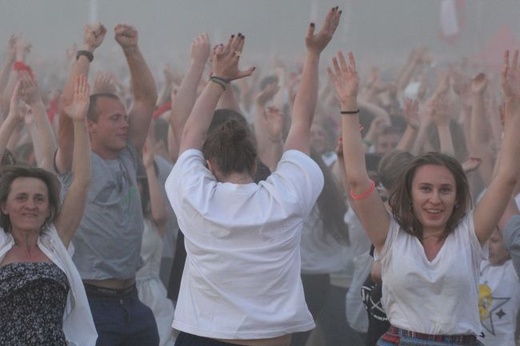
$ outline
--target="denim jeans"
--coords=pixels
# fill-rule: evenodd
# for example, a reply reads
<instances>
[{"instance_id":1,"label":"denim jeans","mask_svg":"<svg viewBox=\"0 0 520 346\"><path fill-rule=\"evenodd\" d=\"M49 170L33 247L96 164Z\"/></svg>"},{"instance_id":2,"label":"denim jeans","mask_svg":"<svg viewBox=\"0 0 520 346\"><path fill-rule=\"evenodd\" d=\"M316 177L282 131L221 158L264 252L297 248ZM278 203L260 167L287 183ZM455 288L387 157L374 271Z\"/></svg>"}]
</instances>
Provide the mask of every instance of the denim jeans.
<instances>
[{"instance_id":1,"label":"denim jeans","mask_svg":"<svg viewBox=\"0 0 520 346\"><path fill-rule=\"evenodd\" d=\"M144 304L139 300L137 290L135 286L122 292L104 292L96 290L91 285L86 285L87 296L98 335L96 346L124 346L128 345L143 346L155 346L159 345L159 337L154 315L151 309Z\"/></svg>"}]
</instances>

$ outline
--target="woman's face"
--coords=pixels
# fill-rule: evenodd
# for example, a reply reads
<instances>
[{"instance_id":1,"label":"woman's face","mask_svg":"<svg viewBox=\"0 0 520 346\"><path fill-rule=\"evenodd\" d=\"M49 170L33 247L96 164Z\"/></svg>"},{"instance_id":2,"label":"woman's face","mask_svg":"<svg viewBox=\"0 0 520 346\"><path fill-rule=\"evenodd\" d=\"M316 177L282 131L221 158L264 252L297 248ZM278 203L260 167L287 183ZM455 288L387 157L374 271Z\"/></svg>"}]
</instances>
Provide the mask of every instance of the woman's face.
<instances>
[{"instance_id":1,"label":"woman's face","mask_svg":"<svg viewBox=\"0 0 520 346\"><path fill-rule=\"evenodd\" d=\"M327 148L327 134L323 127L317 124L312 124L310 134L310 143L312 148L316 153L321 154L325 152Z\"/></svg>"},{"instance_id":2,"label":"woman's face","mask_svg":"<svg viewBox=\"0 0 520 346\"><path fill-rule=\"evenodd\" d=\"M453 212L456 202L456 185L454 176L450 170L444 166L434 165L425 165L418 168L412 182L412 196L413 212L423 227L424 232L435 231L444 232L447 223Z\"/></svg>"},{"instance_id":3,"label":"woman's face","mask_svg":"<svg viewBox=\"0 0 520 346\"><path fill-rule=\"evenodd\" d=\"M41 228L50 214L50 209L48 193L48 189L45 183L41 180L37 178L27 177L16 178L12 183L10 191L5 204L2 208L2 213L8 215L12 226L12 230L20 230L29 231L34 230L39 232Z\"/></svg>"}]
</instances>

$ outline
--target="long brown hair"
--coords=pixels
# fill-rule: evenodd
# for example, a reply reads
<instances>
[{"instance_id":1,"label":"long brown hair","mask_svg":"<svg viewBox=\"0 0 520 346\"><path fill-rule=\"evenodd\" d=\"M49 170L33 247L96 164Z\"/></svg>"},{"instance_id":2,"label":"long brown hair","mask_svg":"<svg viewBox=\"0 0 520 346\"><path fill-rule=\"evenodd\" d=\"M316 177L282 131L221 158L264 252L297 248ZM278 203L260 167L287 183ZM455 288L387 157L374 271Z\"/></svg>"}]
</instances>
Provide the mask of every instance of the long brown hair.
<instances>
[{"instance_id":1,"label":"long brown hair","mask_svg":"<svg viewBox=\"0 0 520 346\"><path fill-rule=\"evenodd\" d=\"M423 226L414 214L412 207L413 203L412 196L412 183L418 168L427 165L433 165L446 167L452 173L455 180L456 192L456 199L454 209L447 223L445 231L445 236L454 231L456 227L471 206L471 200L468 181L466 176L459 162L455 159L447 155L437 152L429 152L418 156L411 161L406 167L402 176L396 182L390 193L389 201L388 201L395 219L404 231L421 239L423 235Z\"/></svg>"},{"instance_id":2,"label":"long brown hair","mask_svg":"<svg viewBox=\"0 0 520 346\"><path fill-rule=\"evenodd\" d=\"M348 226L344 221L344 216L347 210L346 203L329 169L323 161L320 156L311 150L311 158L316 162L323 172L324 178L324 186L322 191L318 198L317 203L325 233L332 235L337 241L343 244L349 244L349 231Z\"/></svg>"}]
</instances>

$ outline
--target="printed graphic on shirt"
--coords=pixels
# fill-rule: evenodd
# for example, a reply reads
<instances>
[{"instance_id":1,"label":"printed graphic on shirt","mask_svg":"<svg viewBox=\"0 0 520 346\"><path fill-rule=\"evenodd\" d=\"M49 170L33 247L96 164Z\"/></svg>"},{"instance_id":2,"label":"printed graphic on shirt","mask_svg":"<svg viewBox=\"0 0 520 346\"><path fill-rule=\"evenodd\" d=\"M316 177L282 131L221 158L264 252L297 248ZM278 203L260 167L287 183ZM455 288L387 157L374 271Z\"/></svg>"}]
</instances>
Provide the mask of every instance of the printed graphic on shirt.
<instances>
[{"instance_id":1,"label":"printed graphic on shirt","mask_svg":"<svg viewBox=\"0 0 520 346\"><path fill-rule=\"evenodd\" d=\"M372 317L373 316L377 320L386 322L388 319L384 309L382 305L381 298L382 294L381 290L381 286L376 284L367 280L361 289L362 298L364 303L365 307Z\"/></svg>"},{"instance_id":2,"label":"printed graphic on shirt","mask_svg":"<svg viewBox=\"0 0 520 346\"><path fill-rule=\"evenodd\" d=\"M503 318L506 314L502 308L512 297L497 297L493 296L493 292L489 286L485 284L479 284L479 309L481 324L487 331L493 335L496 335L495 330L494 324L499 320Z\"/></svg>"}]
</instances>

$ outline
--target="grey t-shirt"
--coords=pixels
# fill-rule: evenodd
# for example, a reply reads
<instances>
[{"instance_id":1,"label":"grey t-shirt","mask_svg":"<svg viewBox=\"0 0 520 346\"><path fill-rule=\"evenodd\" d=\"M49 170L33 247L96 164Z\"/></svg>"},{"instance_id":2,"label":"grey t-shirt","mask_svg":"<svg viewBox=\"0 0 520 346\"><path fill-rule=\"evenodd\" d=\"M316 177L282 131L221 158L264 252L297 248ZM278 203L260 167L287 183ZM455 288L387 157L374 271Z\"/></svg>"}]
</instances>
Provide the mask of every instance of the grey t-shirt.
<instances>
[{"instance_id":1,"label":"grey t-shirt","mask_svg":"<svg viewBox=\"0 0 520 346\"><path fill-rule=\"evenodd\" d=\"M73 239L75 250L73 258L82 279L94 280L113 279L126 279L133 278L138 270L142 265L142 260L140 256L143 228L143 219L140 195L136 183L136 173L138 162L138 155L133 147L128 146L118 154L117 160L104 160L92 151L92 176L84 215ZM72 178L71 172L66 172L60 176L65 190L69 188Z\"/></svg>"}]
</instances>

